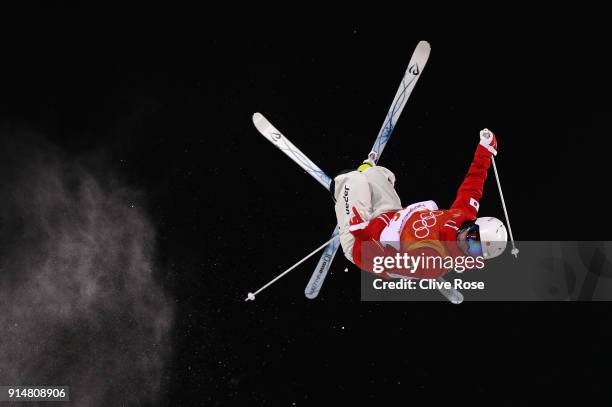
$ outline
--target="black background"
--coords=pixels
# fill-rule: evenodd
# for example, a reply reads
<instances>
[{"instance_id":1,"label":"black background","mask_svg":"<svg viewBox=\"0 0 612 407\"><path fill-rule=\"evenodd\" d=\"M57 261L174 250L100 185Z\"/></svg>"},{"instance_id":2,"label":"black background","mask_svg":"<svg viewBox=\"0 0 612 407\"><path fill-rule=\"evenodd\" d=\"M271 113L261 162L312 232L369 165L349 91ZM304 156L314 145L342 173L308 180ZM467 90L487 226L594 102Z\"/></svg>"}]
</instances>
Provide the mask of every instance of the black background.
<instances>
[{"instance_id":1,"label":"black background","mask_svg":"<svg viewBox=\"0 0 612 407\"><path fill-rule=\"evenodd\" d=\"M594 240L607 238L604 193L608 110L604 43L599 33L561 24L554 28L541 21L516 21L503 29L488 20L471 32L437 23L423 29L404 24L364 23L348 18L333 24L310 23L292 27L231 23L214 25L211 16L204 22L159 21L134 24L84 18L36 18L12 32L4 52L0 104L3 126L33 129L71 155L102 150L112 172L143 193L145 204L158 230L159 279L176 302L177 318L173 334L174 358L164 378L164 403L171 405L308 405L332 400L405 401L422 396L501 400L530 404L532 390L544 396L579 379L581 390L592 392L605 384L597 369L606 367L605 355L608 350L607 304L521 303L360 303L358 271L339 254L318 300L305 300L303 289L317 260L313 259L247 304L242 299L327 239L335 221L329 194L253 128L250 116L258 110L330 175L360 162L371 148L415 45L423 38L431 42L432 54L379 163L395 171L403 204L432 198L442 207L450 204L470 160L481 128L490 127L499 138L498 167L517 240ZM481 213L503 217L492 176L481 204Z\"/></svg>"}]
</instances>

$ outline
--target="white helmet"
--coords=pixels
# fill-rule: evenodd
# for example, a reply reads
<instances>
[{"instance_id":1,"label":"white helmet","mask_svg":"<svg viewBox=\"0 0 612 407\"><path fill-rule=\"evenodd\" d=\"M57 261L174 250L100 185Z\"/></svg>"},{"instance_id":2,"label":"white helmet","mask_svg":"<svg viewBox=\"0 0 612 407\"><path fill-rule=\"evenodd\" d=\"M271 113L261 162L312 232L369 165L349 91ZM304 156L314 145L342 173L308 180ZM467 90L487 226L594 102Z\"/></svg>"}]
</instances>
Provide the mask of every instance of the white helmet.
<instances>
[{"instance_id":1,"label":"white helmet","mask_svg":"<svg viewBox=\"0 0 612 407\"><path fill-rule=\"evenodd\" d=\"M503 253L507 245L508 233L502 221L494 217L479 217L475 222L479 227L479 232L481 245L484 258L488 260L497 257Z\"/></svg>"}]
</instances>

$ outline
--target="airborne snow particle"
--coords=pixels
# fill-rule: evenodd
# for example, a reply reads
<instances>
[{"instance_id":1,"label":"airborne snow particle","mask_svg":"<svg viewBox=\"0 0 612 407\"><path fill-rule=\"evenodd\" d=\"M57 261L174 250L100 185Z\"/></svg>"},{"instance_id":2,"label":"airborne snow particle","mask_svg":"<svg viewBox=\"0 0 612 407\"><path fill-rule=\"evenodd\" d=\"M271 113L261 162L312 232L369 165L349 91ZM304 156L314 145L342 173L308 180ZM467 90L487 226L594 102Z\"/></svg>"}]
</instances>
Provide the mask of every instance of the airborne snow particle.
<instances>
[{"instance_id":1,"label":"airborne snow particle","mask_svg":"<svg viewBox=\"0 0 612 407\"><path fill-rule=\"evenodd\" d=\"M164 370L170 355L170 331L174 314L169 299L154 277L154 271L158 269L155 259L154 228L146 212L139 206L126 204L139 200L134 191L111 178L109 168L98 168L93 172L38 140L31 143L0 145L0 273L0 325L6 328L0 341L0 382L13 385L67 385L71 387L71 401L76 406L141 405L157 401Z\"/></svg>"}]
</instances>

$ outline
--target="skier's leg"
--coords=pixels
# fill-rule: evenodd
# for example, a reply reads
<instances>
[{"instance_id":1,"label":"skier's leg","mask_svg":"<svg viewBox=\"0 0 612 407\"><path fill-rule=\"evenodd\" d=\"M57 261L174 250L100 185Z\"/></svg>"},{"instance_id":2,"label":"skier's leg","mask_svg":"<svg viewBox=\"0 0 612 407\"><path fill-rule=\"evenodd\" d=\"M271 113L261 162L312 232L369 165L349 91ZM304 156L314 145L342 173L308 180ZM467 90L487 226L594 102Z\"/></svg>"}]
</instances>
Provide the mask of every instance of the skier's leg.
<instances>
[{"instance_id":1,"label":"skier's leg","mask_svg":"<svg viewBox=\"0 0 612 407\"><path fill-rule=\"evenodd\" d=\"M367 180L371 192L372 218L386 212L402 209L401 201L397 193L394 188L395 180L395 175L391 171L384 167L380 166L374 166L362 172Z\"/></svg>"},{"instance_id":2,"label":"skier's leg","mask_svg":"<svg viewBox=\"0 0 612 407\"><path fill-rule=\"evenodd\" d=\"M334 178L335 213L338 221L340 242L346 257L353 263L352 251L355 239L349 231L349 222L353 214L352 209L354 206L363 219L367 221L371 219L372 210L370 186L367 179L362 172L352 171L347 173L341 174Z\"/></svg>"}]
</instances>

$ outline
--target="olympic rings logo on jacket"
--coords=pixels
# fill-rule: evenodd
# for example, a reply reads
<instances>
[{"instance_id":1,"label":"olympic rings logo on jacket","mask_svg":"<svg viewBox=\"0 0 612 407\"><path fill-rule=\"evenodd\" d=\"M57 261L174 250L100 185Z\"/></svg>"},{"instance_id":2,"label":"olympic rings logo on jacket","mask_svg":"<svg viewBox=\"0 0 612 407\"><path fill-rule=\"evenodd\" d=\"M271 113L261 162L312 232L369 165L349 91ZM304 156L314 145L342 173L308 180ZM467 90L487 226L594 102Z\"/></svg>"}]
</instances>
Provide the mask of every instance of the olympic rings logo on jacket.
<instances>
[{"instance_id":1,"label":"olympic rings logo on jacket","mask_svg":"<svg viewBox=\"0 0 612 407\"><path fill-rule=\"evenodd\" d=\"M437 221L436 217L442 215L444 212L440 210L433 210L435 211L423 212L419 214L420 219L418 219L412 223L412 227L414 232L415 237L422 239L428 237L430 233L430 228L436 225Z\"/></svg>"}]
</instances>

